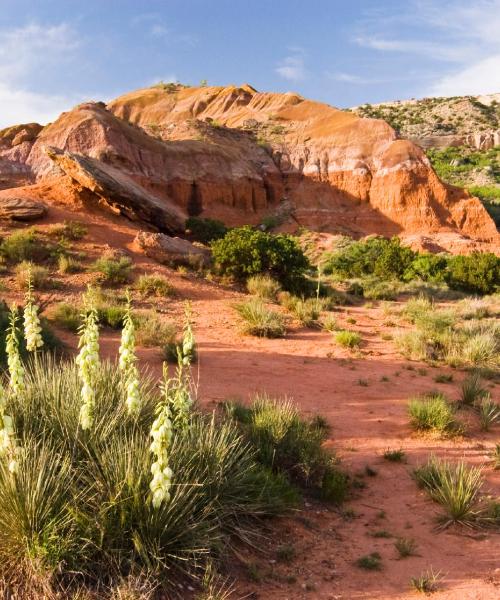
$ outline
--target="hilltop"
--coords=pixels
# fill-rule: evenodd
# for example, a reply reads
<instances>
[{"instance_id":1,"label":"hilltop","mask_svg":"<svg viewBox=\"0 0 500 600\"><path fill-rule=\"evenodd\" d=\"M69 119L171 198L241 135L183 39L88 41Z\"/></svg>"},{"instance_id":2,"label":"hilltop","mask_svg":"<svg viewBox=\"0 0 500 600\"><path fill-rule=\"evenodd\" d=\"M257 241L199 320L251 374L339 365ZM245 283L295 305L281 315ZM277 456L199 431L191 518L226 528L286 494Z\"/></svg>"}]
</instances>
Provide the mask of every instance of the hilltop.
<instances>
[{"instance_id":1,"label":"hilltop","mask_svg":"<svg viewBox=\"0 0 500 600\"><path fill-rule=\"evenodd\" d=\"M249 85L221 87L189 87L178 84L161 84L123 95L110 103L85 103L61 115L55 122L43 128L32 124L0 131L0 151L1 199L39 200L48 205L62 202L85 209L85 205L98 204L164 232L183 232L185 218L194 215L218 218L230 225L255 224L271 220L290 232L300 227L331 233L360 237L375 233L386 236L399 235L417 247L439 248L456 252L497 248L500 239L493 222L479 201L460 189L445 184L438 178L424 152L410 140L401 139L392 127L380 119L367 118L292 94L259 93Z\"/></svg>"}]
</instances>

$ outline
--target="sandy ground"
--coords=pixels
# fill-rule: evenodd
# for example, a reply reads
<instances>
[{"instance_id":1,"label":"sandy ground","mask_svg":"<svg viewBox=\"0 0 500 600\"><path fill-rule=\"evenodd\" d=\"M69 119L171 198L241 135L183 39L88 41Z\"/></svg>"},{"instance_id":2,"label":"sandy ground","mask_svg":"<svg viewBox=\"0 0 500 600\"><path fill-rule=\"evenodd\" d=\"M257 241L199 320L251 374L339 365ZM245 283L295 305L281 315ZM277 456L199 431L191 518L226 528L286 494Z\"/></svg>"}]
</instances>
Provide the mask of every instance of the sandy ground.
<instances>
[{"instance_id":1,"label":"sandy ground","mask_svg":"<svg viewBox=\"0 0 500 600\"><path fill-rule=\"evenodd\" d=\"M410 471L433 454L455 460L461 459L484 468L485 490L495 496L500 496L500 471L493 471L489 454L499 438L499 428L489 433L481 432L473 418L465 436L446 440L414 435L408 425L406 410L408 397L437 388L457 400L463 372L406 361L396 352L392 342L380 336L397 330L401 324L387 326L388 317L397 323L398 317L385 315L380 307L345 307L334 311L339 322L361 333L363 340L361 354L356 356L336 346L330 333L302 328L292 322L286 339L266 340L241 335L233 304L244 295L190 275L183 275L160 266L139 255L134 255L137 274L147 271L161 272L169 277L176 291L175 298L152 302L168 317L182 323L182 302L188 298L193 304L194 324L200 359L195 369L200 403L210 409L226 398L239 398L247 402L257 393L292 398L305 415L322 414L331 426L330 444L341 458L343 467L352 474L360 474L365 486L339 510L309 500L296 514L272 523L258 550L239 549L237 556L228 558L228 570L236 579L236 597L260 598L264 600L333 599L343 600L410 599L419 595L410 589L410 579L430 568L442 574L438 592L432 596L438 600L491 600L500 598L500 534L454 527L438 532L435 525L438 508L413 482ZM110 237L109 226L100 216L85 214L85 221L90 221L89 237L81 246L92 257L101 254L103 244L129 248L136 229L117 218ZM85 276L70 276L64 289L41 295L47 303L74 297L84 288ZM158 349L140 349L141 364L155 374L161 373L161 357ZM382 555L382 571L365 571L354 565L357 558L376 551ZM417 544L417 555L400 560L393 544L398 537L413 538ZM103 354L113 357L118 345L118 333L105 329L100 340ZM286 564L277 561L276 550L282 544L292 544L297 554ZM390 463L381 456L388 449L403 449L408 459L403 463ZM435 384L434 377L442 371L453 373L452 384ZM62 209L52 211L52 221L79 217ZM492 397L500 402L499 385L491 387ZM71 347L76 341L73 335L61 334ZM373 537L382 530L392 537ZM376 473L370 477L365 471L368 465ZM346 324L347 317L356 319L356 324Z\"/></svg>"}]
</instances>

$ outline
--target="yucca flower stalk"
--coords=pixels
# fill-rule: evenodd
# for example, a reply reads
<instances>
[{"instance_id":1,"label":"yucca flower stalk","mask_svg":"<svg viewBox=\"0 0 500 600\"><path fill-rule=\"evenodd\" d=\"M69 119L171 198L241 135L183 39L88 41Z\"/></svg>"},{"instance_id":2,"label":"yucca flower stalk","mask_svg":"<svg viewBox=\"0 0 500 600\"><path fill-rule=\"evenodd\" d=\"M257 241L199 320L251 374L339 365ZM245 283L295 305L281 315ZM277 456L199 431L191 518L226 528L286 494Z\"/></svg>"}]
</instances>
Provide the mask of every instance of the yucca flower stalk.
<instances>
[{"instance_id":1,"label":"yucca flower stalk","mask_svg":"<svg viewBox=\"0 0 500 600\"><path fill-rule=\"evenodd\" d=\"M99 364L99 342L98 319L97 311L94 307L90 307L90 309L82 316L83 320L80 330L80 338L79 343L80 351L75 360L79 368L79 373L82 384L81 393L82 405L80 411L79 421L83 430L89 429L92 425L94 417L95 401L95 374Z\"/></svg>"},{"instance_id":2,"label":"yucca flower stalk","mask_svg":"<svg viewBox=\"0 0 500 600\"><path fill-rule=\"evenodd\" d=\"M185 430L189 425L190 412L193 404L193 400L191 390L191 378L189 372L185 367L180 359L174 379L166 379L164 385L164 395L168 398L174 430Z\"/></svg>"},{"instance_id":3,"label":"yucca flower stalk","mask_svg":"<svg viewBox=\"0 0 500 600\"><path fill-rule=\"evenodd\" d=\"M127 310L124 319L124 325L122 330L121 343L119 349L119 367L122 374L122 379L125 390L128 415L135 414L140 410L139 375L137 365L137 357L135 351L135 329L132 315L130 298L127 294Z\"/></svg>"},{"instance_id":4,"label":"yucca flower stalk","mask_svg":"<svg viewBox=\"0 0 500 600\"><path fill-rule=\"evenodd\" d=\"M21 358L19 347L18 330L17 326L18 316L18 311L17 306L13 305L10 312L10 322L8 332L6 339L6 345L7 361L9 373L9 386L11 394L17 396L23 392L25 388L24 381L24 369Z\"/></svg>"},{"instance_id":5,"label":"yucca flower stalk","mask_svg":"<svg viewBox=\"0 0 500 600\"><path fill-rule=\"evenodd\" d=\"M34 352L43 346L43 341L41 333L42 329L40 324L40 320L38 315L39 307L34 301L32 289L32 280L31 269L28 270L28 289L25 296L24 319L24 333L26 341L26 347L29 352Z\"/></svg>"},{"instance_id":6,"label":"yucca flower stalk","mask_svg":"<svg viewBox=\"0 0 500 600\"><path fill-rule=\"evenodd\" d=\"M150 489L152 493L152 505L157 510L164 502L168 502L170 498L170 491L173 473L169 466L169 453L172 437L172 428L171 417L168 394L168 368L164 364L164 378L165 382L163 388L164 397L162 402L158 406L156 412L157 416L152 426L150 435L153 439L150 449L154 456L154 460L151 467L151 472L153 477L150 483Z\"/></svg>"},{"instance_id":7,"label":"yucca flower stalk","mask_svg":"<svg viewBox=\"0 0 500 600\"><path fill-rule=\"evenodd\" d=\"M183 365L188 366L191 364L195 356L196 344L191 322L192 312L190 302L186 302L184 307L185 317L183 332L181 359Z\"/></svg>"},{"instance_id":8,"label":"yucca flower stalk","mask_svg":"<svg viewBox=\"0 0 500 600\"><path fill-rule=\"evenodd\" d=\"M16 473L18 469L18 465L16 457L19 450L16 443L14 429L12 419L9 415L5 414L6 402L6 393L2 385L0 383L0 458L7 458L8 462L8 468L11 473Z\"/></svg>"}]
</instances>

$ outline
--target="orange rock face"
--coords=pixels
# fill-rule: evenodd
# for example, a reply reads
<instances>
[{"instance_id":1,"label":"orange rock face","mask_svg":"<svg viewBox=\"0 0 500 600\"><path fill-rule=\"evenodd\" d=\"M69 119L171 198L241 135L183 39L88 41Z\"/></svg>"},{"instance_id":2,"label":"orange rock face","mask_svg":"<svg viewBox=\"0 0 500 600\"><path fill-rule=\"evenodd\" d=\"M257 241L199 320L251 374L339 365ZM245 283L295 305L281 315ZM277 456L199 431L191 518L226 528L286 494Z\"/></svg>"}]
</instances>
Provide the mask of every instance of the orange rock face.
<instances>
[{"instance_id":1,"label":"orange rock face","mask_svg":"<svg viewBox=\"0 0 500 600\"><path fill-rule=\"evenodd\" d=\"M445 185L436 176L422 150L410 142L398 139L393 129L383 121L360 118L353 114L291 94L258 93L251 86L190 88L174 85L165 85L136 91L116 99L106 107L101 103L83 104L66 113L34 136L24 127L8 138L0 139L0 174L12 171L13 165L37 186L49 182L53 191L57 178L66 181L72 174L52 160L44 149L49 146L78 155L88 156L122 173L151 196L164 203L168 212L220 218L229 224L258 223L263 216L278 212L291 222L321 231L359 236L374 233L406 237L415 245L420 238L427 240L439 237L445 249L464 251L480 248L500 250L500 238L494 224L479 201L462 190ZM84 193L93 193L92 188L79 181L74 184Z\"/></svg>"}]
</instances>

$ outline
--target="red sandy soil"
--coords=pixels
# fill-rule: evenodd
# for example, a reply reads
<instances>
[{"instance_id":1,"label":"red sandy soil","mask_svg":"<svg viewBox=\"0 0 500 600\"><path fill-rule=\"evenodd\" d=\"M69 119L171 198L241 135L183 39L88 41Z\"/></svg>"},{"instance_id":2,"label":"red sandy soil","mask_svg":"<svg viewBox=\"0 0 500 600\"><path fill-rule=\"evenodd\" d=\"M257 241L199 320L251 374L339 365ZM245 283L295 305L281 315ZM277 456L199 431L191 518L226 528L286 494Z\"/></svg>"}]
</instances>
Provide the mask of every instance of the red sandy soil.
<instances>
[{"instance_id":1,"label":"red sandy soil","mask_svg":"<svg viewBox=\"0 0 500 600\"><path fill-rule=\"evenodd\" d=\"M397 353L391 341L380 337L403 326L396 314L386 317L380 307L344 307L334 313L340 324L360 332L364 341L359 357L337 346L328 332L300 328L292 322L286 339L268 340L241 335L233 304L245 295L189 274L185 275L158 265L143 256L133 254L137 272L162 272L170 278L177 295L172 299L151 302L180 325L184 300L191 299L200 360L195 368L200 403L209 410L229 397L249 401L256 392L293 399L304 415L322 414L331 426L330 442L350 474L362 473L365 486L339 510L310 500L293 516L273 521L258 550L238 549L237 559L231 555L227 567L236 580L236 597L259 598L264 600L333 599L343 600L408 599L420 596L410 589L410 580L431 567L443 577L435 600L491 600L500 598L500 534L456 527L437 532L435 518L440 508L418 489L410 474L414 467L426 461L430 454L484 466L485 492L500 496L500 471L493 471L490 456L499 432L483 433L472 418L466 436L448 440L417 436L409 428L406 410L408 397L437 388L456 401L463 372L406 361ZM85 214L90 231L85 241L74 245L97 257L105 244L130 249L136 229L117 217L111 233L108 219ZM65 290L42 295L46 301L65 300L80 293L91 275L74 275L63 278L70 283ZM383 571L365 571L354 565L357 558L375 551L382 555ZM139 349L142 364L156 375L161 373L161 357L158 349ZM399 559L393 543L398 537L413 538L417 544L417 556ZM115 356L119 333L103 330L100 344L104 355ZM287 565L276 560L276 549L284 543L293 545L297 556ZM381 456L388 449L404 449L408 461L404 463L390 463ZM60 222L67 218L78 219L78 214L53 210L51 222ZM455 380L450 384L435 384L434 377L441 372L452 372ZM58 332L71 346L76 346L76 336ZM388 530L392 538L373 538L373 532ZM491 384L492 399L500 401L499 387ZM262 579L257 582L250 579L248 566ZM364 475L367 464L377 473L373 476ZM354 518L346 519L345 510L354 510ZM398 324L392 327L384 324L389 318ZM346 323L348 316L357 319L355 324ZM360 378L368 382L367 387L359 384Z\"/></svg>"}]
</instances>

